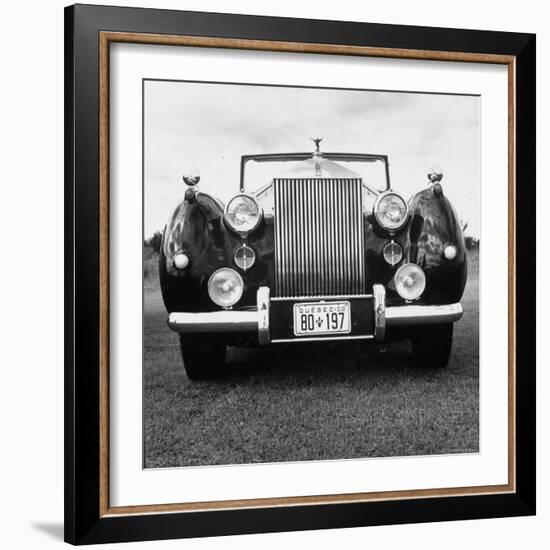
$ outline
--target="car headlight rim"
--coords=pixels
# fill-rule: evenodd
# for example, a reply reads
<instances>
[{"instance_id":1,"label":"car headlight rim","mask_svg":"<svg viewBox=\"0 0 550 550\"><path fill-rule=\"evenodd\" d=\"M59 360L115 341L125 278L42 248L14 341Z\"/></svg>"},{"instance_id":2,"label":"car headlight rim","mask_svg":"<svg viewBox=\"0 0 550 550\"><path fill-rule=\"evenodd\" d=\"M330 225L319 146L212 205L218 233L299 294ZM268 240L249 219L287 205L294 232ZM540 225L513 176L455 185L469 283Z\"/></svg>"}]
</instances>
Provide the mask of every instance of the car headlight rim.
<instances>
[{"instance_id":1,"label":"car headlight rim","mask_svg":"<svg viewBox=\"0 0 550 550\"><path fill-rule=\"evenodd\" d=\"M228 202L224 211L224 218L225 222L232 231L242 235L247 235L255 230L261 223L263 216L263 211L256 197L247 193L240 193L233 196ZM254 204L257 214L253 220L253 223L246 226L243 224L239 226L232 219L232 204L241 198Z\"/></svg>"},{"instance_id":2,"label":"car headlight rim","mask_svg":"<svg viewBox=\"0 0 550 550\"><path fill-rule=\"evenodd\" d=\"M426 285L426 277L424 272L421 267L413 263L407 263L398 268L394 276L394 282L395 288L400 297L408 301L414 301L419 299L425 291Z\"/></svg>"},{"instance_id":3,"label":"car headlight rim","mask_svg":"<svg viewBox=\"0 0 550 550\"><path fill-rule=\"evenodd\" d=\"M239 302L244 292L244 283L240 274L232 268L222 267L212 273L208 281L208 293L211 300L217 305L224 308L230 308ZM229 289L224 289L222 284L225 274L225 281L230 283Z\"/></svg>"},{"instance_id":4,"label":"car headlight rim","mask_svg":"<svg viewBox=\"0 0 550 550\"><path fill-rule=\"evenodd\" d=\"M373 211L374 216L377 222L383 229L392 233L397 232L405 226L409 217L409 208L406 200L401 195L394 191L386 191L378 196L374 204ZM404 214L398 223L392 225L383 219L380 210L382 203L391 197L395 197L401 201L404 208Z\"/></svg>"}]
</instances>

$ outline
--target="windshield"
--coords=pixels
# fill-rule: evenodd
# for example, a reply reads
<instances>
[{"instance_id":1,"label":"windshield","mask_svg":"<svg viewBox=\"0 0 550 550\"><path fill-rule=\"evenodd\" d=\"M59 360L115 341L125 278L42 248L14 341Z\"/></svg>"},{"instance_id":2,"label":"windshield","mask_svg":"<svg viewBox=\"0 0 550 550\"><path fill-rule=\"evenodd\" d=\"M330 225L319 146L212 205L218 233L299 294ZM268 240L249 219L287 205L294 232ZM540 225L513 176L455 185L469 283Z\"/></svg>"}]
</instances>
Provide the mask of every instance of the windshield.
<instances>
[{"instance_id":1,"label":"windshield","mask_svg":"<svg viewBox=\"0 0 550 550\"><path fill-rule=\"evenodd\" d=\"M362 178L363 185L374 195L389 189L387 173L387 164L385 158L379 157L373 157L366 160L334 160L328 155L319 159L310 158L293 160L257 160L253 158L248 159L243 165L242 186L245 192L256 194L263 194L275 178Z\"/></svg>"}]
</instances>

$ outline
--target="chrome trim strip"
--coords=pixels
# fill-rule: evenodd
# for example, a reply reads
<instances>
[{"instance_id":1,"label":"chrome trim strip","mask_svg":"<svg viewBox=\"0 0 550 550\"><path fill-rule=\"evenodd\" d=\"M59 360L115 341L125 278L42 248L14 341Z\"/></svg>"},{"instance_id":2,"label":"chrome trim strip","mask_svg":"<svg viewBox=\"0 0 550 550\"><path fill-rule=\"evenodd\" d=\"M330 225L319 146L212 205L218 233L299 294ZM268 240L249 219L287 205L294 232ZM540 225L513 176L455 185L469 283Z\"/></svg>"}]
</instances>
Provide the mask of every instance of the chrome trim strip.
<instances>
[{"instance_id":1,"label":"chrome trim strip","mask_svg":"<svg viewBox=\"0 0 550 550\"><path fill-rule=\"evenodd\" d=\"M352 241L351 236L349 231L344 230L343 233L342 247L344 251L345 257L345 265L349 265L353 263L352 257L357 251L352 248ZM350 202L346 197L342 197L342 203L339 207L342 217L342 223L345 229L350 226L350 214L349 210ZM354 288L353 291L358 293L358 289ZM344 272L344 278L346 275Z\"/></svg>"},{"instance_id":2,"label":"chrome trim strip","mask_svg":"<svg viewBox=\"0 0 550 550\"><path fill-rule=\"evenodd\" d=\"M300 343L309 342L327 341L348 340L365 340L374 339L374 335L355 335L353 336L342 336L313 337L315 338L307 337L302 337L286 339L275 339L270 342L272 343L287 343L302 342Z\"/></svg>"},{"instance_id":3,"label":"chrome trim strip","mask_svg":"<svg viewBox=\"0 0 550 550\"><path fill-rule=\"evenodd\" d=\"M270 297L271 302L278 301L314 300L332 300L356 298L358 299L365 298L373 298L373 294L342 294L340 295L319 295L301 296L279 297Z\"/></svg>"},{"instance_id":4,"label":"chrome trim strip","mask_svg":"<svg viewBox=\"0 0 550 550\"><path fill-rule=\"evenodd\" d=\"M259 287L257 293L257 302L258 324L258 343L261 345L266 345L270 343L269 309L270 303L270 291L269 287Z\"/></svg>"},{"instance_id":5,"label":"chrome trim strip","mask_svg":"<svg viewBox=\"0 0 550 550\"><path fill-rule=\"evenodd\" d=\"M329 275L328 280L325 281L325 287L330 294L342 292L342 291L334 286L337 284L338 276L336 271L337 265L337 253L339 249L339 246L337 242L337 226L335 220L335 211L337 207L335 204L332 181L327 181L327 197L326 206L328 214L328 218L325 224L328 235L329 264Z\"/></svg>"},{"instance_id":6,"label":"chrome trim strip","mask_svg":"<svg viewBox=\"0 0 550 550\"><path fill-rule=\"evenodd\" d=\"M357 265L359 266L358 283L358 292L365 286L366 275L365 272L365 246L364 235L363 212L363 205L362 180L359 180L359 185L356 189L357 211L357 217L358 239L357 249L359 253L359 260Z\"/></svg>"},{"instance_id":7,"label":"chrome trim strip","mask_svg":"<svg viewBox=\"0 0 550 550\"><path fill-rule=\"evenodd\" d=\"M376 341L382 341L385 337L386 322L385 291L385 286L378 284L373 284L374 308L374 323L375 329L374 333Z\"/></svg>"},{"instance_id":8,"label":"chrome trim strip","mask_svg":"<svg viewBox=\"0 0 550 550\"><path fill-rule=\"evenodd\" d=\"M307 288L306 279L307 270L306 263L307 257L309 256L308 251L304 247L300 247L299 282L300 293L305 293L305 289ZM298 220L307 220L304 209L305 203L305 193L303 187L298 194ZM300 224L300 232L301 242L308 242L307 231L308 223Z\"/></svg>"},{"instance_id":9,"label":"chrome trim strip","mask_svg":"<svg viewBox=\"0 0 550 550\"><path fill-rule=\"evenodd\" d=\"M404 326L428 324L436 324L453 322L457 321L462 317L463 309L460 303L456 303L445 305L410 305L386 307L386 326Z\"/></svg>"}]
</instances>

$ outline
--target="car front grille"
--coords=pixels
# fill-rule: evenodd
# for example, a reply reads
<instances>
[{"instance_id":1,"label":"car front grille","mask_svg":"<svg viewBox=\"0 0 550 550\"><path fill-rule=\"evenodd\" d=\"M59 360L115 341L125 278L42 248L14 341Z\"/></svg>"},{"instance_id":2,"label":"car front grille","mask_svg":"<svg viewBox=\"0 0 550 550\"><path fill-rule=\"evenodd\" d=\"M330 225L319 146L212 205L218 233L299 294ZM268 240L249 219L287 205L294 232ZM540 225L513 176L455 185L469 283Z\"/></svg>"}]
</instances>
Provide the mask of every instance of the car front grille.
<instances>
[{"instance_id":1,"label":"car front grille","mask_svg":"<svg viewBox=\"0 0 550 550\"><path fill-rule=\"evenodd\" d=\"M275 296L282 297L354 295L365 293L364 251L362 207L362 179L330 179L326 178L294 179L274 179L275 221Z\"/></svg>"}]
</instances>

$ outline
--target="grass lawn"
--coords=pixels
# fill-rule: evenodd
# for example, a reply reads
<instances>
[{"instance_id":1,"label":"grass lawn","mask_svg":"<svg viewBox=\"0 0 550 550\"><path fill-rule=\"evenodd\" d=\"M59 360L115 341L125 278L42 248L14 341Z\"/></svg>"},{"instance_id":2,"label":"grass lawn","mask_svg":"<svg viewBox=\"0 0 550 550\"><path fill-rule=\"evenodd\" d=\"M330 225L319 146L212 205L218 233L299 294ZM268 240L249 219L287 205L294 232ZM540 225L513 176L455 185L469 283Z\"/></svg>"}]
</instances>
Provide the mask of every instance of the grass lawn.
<instances>
[{"instance_id":1,"label":"grass lawn","mask_svg":"<svg viewBox=\"0 0 550 550\"><path fill-rule=\"evenodd\" d=\"M160 467L290 461L477 452L479 444L478 277L477 250L470 258L468 284L463 298L464 316L456 325L452 356L447 370L431 371L413 366L409 342L390 344L384 353L378 353L375 347L361 343L323 343L276 345L266 348L228 348L227 376L214 381L189 382L182 366L177 336L166 327L166 315L155 279L154 266L149 266L145 287L144 336L144 401L145 467Z\"/></svg>"}]
</instances>

